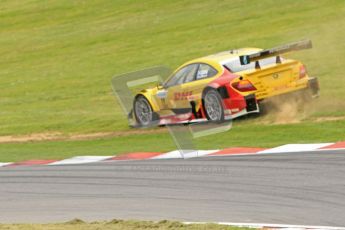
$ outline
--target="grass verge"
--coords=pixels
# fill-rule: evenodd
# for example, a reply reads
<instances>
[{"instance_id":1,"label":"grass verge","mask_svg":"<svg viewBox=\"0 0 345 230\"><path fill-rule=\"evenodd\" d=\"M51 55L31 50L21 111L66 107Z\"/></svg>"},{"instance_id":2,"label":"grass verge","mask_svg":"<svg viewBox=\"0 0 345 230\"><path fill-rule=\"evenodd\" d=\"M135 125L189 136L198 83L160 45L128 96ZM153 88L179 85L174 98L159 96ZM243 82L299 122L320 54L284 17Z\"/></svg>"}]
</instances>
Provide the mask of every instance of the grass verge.
<instances>
[{"instance_id":1,"label":"grass verge","mask_svg":"<svg viewBox=\"0 0 345 230\"><path fill-rule=\"evenodd\" d=\"M132 1L105 1L101 0L82 4L66 0L52 0L47 3L35 0L25 2L1 1L0 42L1 59L0 64L0 136L56 132L64 134L83 134L124 130L128 130L127 121L112 93L110 82L112 76L123 73L157 65L166 65L173 68L191 59L229 49L249 46L266 48L304 38L313 40L313 49L306 51L289 54L288 57L301 60L307 65L310 76L319 76L321 88L321 97L313 105L309 117L345 116L345 99L345 71L342 59L345 55L345 44L343 40L345 33L345 3L340 0L313 0L279 2L272 0L263 0L249 3L245 1L222 2L215 0L188 1L184 0L172 1L150 0L139 3ZM232 131L198 140L198 147L206 149L234 146L253 146L270 147L285 143L322 142L344 140L344 121L324 122L311 122L307 119L298 124L274 125L260 122L261 120L238 122ZM59 141L12 144L0 144L0 161L14 161L38 158L58 159L78 155L110 155L136 151L167 151L175 148L168 134L149 134L114 138L108 138L83 141Z\"/></svg>"},{"instance_id":2,"label":"grass verge","mask_svg":"<svg viewBox=\"0 0 345 230\"><path fill-rule=\"evenodd\" d=\"M54 141L38 142L16 143L0 144L0 162L10 162L34 159L61 159L79 155L118 155L131 152L163 152L172 150L176 148L169 134L170 133L160 133L156 134L141 134L112 138L108 138L80 141ZM199 149L217 149L229 147L273 147L284 144L291 143L310 143L345 141L345 120L338 120L336 121L314 122L305 122L294 124L261 125L245 121L235 121L231 130L223 133L195 139L195 146Z\"/></svg>"},{"instance_id":3,"label":"grass verge","mask_svg":"<svg viewBox=\"0 0 345 230\"><path fill-rule=\"evenodd\" d=\"M235 227L213 224L189 224L187 225L179 222L162 220L158 222L146 221L137 221L131 220L127 221L119 220L114 220L107 222L95 222L87 223L81 220L76 219L65 223L51 224L0 224L0 229L13 230L72 230L115 230L126 229L130 230L143 229L154 229L161 230L174 229L197 230L201 229L220 230L246 230L250 228Z\"/></svg>"},{"instance_id":4,"label":"grass verge","mask_svg":"<svg viewBox=\"0 0 345 230\"><path fill-rule=\"evenodd\" d=\"M249 46L266 48L304 38L313 40L313 50L293 53L289 57L302 60L307 66L310 75L319 77L323 95L315 106L314 116L341 114L345 115L344 67L342 59L345 55L345 44L343 40L345 33L345 3L341 0L321 0L287 1L283 3L272 0L264 0L255 2L206 0L194 1L179 0L175 1L150 0L141 2L131 1L110 1L102 0L81 4L77 2L65 0L52 0L47 3L36 0L23 2L6 0L1 2L0 41L1 60L0 65L0 135L12 135L51 132L74 133L103 132L128 129L126 119L112 93L110 82L112 76L123 73L157 65L166 65L173 68L191 59L229 49Z\"/></svg>"}]
</instances>

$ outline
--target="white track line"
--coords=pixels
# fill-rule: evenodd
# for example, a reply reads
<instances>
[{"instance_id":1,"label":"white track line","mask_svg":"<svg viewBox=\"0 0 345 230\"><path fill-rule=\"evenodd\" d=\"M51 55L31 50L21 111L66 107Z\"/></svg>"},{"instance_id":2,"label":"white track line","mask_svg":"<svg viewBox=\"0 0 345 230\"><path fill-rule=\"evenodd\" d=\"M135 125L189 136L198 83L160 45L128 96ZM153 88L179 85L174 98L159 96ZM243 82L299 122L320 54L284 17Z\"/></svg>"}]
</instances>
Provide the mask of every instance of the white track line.
<instances>
[{"instance_id":1,"label":"white track line","mask_svg":"<svg viewBox=\"0 0 345 230\"><path fill-rule=\"evenodd\" d=\"M206 155L203 157L225 157L240 156L256 156L259 154L257 153L234 153L230 154L226 154L212 155Z\"/></svg>"},{"instance_id":2,"label":"white track line","mask_svg":"<svg viewBox=\"0 0 345 230\"><path fill-rule=\"evenodd\" d=\"M184 158L189 158L200 157L212 154L213 153L220 151L218 150L196 150L198 151L191 152L184 155Z\"/></svg>"},{"instance_id":3,"label":"white track line","mask_svg":"<svg viewBox=\"0 0 345 230\"><path fill-rule=\"evenodd\" d=\"M185 158L189 158L200 157L208 155L218 151L220 150L174 150L154 157L150 159L172 159Z\"/></svg>"},{"instance_id":4,"label":"white track line","mask_svg":"<svg viewBox=\"0 0 345 230\"><path fill-rule=\"evenodd\" d=\"M297 152L312 151L317 150L321 148L333 144L331 143L322 143L318 144L288 144L273 148L257 152L259 153L257 154L276 153L288 153Z\"/></svg>"},{"instance_id":5,"label":"white track line","mask_svg":"<svg viewBox=\"0 0 345 230\"><path fill-rule=\"evenodd\" d=\"M315 229L322 230L345 230L345 227L324 226L316 226L302 225L298 225L278 224L258 223L245 223L227 222L182 222L185 224L200 224L215 223L220 225L233 226L241 227L256 228L261 228L280 229L290 229L288 230L297 229L305 229L312 230L310 229L317 230Z\"/></svg>"},{"instance_id":6,"label":"white track line","mask_svg":"<svg viewBox=\"0 0 345 230\"><path fill-rule=\"evenodd\" d=\"M159 155L151 158L152 159L170 159L183 158L181 154L181 153L182 152L186 152L188 150L180 150L182 151L181 152L178 150L173 150L175 151L172 151L165 153Z\"/></svg>"},{"instance_id":7,"label":"white track line","mask_svg":"<svg viewBox=\"0 0 345 230\"><path fill-rule=\"evenodd\" d=\"M12 162L8 162L6 163L0 162L0 167L2 167L12 164Z\"/></svg>"},{"instance_id":8,"label":"white track line","mask_svg":"<svg viewBox=\"0 0 345 230\"><path fill-rule=\"evenodd\" d=\"M97 162L102 161L113 157L115 156L76 156L78 157L74 157L67 159L66 159L59 161L54 162L49 164L50 165L60 165L77 164L81 164Z\"/></svg>"}]
</instances>

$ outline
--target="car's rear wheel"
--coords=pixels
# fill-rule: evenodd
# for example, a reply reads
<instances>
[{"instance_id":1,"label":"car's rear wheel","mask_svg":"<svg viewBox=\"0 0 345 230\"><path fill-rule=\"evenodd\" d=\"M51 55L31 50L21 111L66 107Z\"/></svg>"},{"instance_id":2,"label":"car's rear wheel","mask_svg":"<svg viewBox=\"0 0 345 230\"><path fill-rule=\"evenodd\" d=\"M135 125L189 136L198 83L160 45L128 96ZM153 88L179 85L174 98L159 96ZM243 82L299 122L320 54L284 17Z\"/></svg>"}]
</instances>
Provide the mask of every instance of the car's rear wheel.
<instances>
[{"instance_id":1,"label":"car's rear wheel","mask_svg":"<svg viewBox=\"0 0 345 230\"><path fill-rule=\"evenodd\" d=\"M134 115L136 120L140 126L147 126L151 125L154 119L154 113L150 104L146 98L144 96L140 95L136 97L133 104L133 109Z\"/></svg>"},{"instance_id":2,"label":"car's rear wheel","mask_svg":"<svg viewBox=\"0 0 345 230\"><path fill-rule=\"evenodd\" d=\"M220 95L217 90L211 89L209 89L204 93L203 98L203 104L206 116L208 120L213 121L223 121L224 119L224 109L222 99Z\"/></svg>"}]
</instances>

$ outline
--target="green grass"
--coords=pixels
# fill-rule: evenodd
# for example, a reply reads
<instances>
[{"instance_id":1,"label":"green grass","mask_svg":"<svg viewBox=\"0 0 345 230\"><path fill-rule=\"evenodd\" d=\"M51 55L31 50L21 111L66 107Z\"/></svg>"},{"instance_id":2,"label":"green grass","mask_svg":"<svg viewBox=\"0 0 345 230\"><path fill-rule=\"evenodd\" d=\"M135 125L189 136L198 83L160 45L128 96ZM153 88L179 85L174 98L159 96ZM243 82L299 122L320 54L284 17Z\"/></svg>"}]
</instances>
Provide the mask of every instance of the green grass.
<instances>
[{"instance_id":1,"label":"green grass","mask_svg":"<svg viewBox=\"0 0 345 230\"><path fill-rule=\"evenodd\" d=\"M162 133L158 134L137 135L82 141L60 141L38 142L2 144L0 150L0 162L14 162L33 159L52 159L56 160L81 155L101 155L110 156L133 152L164 152L176 149L173 141L168 133ZM345 141L345 120L339 121L332 121L320 123L306 122L299 124L273 125L254 125L249 122L243 122L244 124L237 124L242 122L235 122L232 129L227 132L205 137L194 139L195 147L199 149L218 149L230 147L273 147L288 143L304 143L327 142Z\"/></svg>"},{"instance_id":2,"label":"green grass","mask_svg":"<svg viewBox=\"0 0 345 230\"><path fill-rule=\"evenodd\" d=\"M128 129L126 118L113 95L110 82L114 75L158 65L165 65L174 68L188 60L228 49L248 46L257 47L269 47L305 38L312 39L314 46L312 50L289 54L290 57L302 60L307 65L310 75L319 76L322 92L321 97L317 100L302 123L281 125L261 124L262 118L236 123L232 131L200 140L200 148L214 148L234 146L259 146L268 147L291 142L317 142L345 140L344 121L334 122L314 123L313 118L329 116L345 116L345 71L343 58L345 54L345 4L343 0L297 1L278 2L273 0L251 1L218 1L214 0L202 1L164 1L160 0L140 1L107 1L103 0L83 2L63 0L52 0L44 2L36 0L16 1L5 0L0 2L0 135L19 135L46 132L60 132L64 134L101 132ZM43 142L19 144L0 144L0 161L39 158L61 158L69 156L93 154L106 155L134 151L165 151L175 148L167 134L152 134L143 136L137 135L99 140L70 142L66 141Z\"/></svg>"},{"instance_id":3,"label":"green grass","mask_svg":"<svg viewBox=\"0 0 345 230\"><path fill-rule=\"evenodd\" d=\"M322 94L315 112L317 116L337 114L344 115L345 81L345 72L342 59L345 55L345 44L343 40L345 33L345 3L341 0L301 1L278 2L273 0L258 1L249 3L245 1L220 2L215 0L209 1L109 1L75 2L66 0L34 1L6 1L0 2L0 51L1 55L0 68L0 135L23 134L54 131L65 133L82 133L128 129L126 119L112 93L110 82L113 75L157 65L165 65L175 67L190 59L233 48L246 46L267 47L308 37L313 40L314 49L289 55L302 60L307 64L310 74L320 76Z\"/></svg>"},{"instance_id":4,"label":"green grass","mask_svg":"<svg viewBox=\"0 0 345 230\"><path fill-rule=\"evenodd\" d=\"M51 224L0 224L0 229L15 230L43 230L41 229L50 230L100 230L98 229L107 230L119 230L126 229L130 230L143 229L155 229L159 230L176 229L196 230L200 229L221 230L248 230L249 228L220 225L210 223L208 224L184 224L180 222L174 221L167 221L165 220L157 222L147 221L138 221L130 220L126 221L120 220L114 220L107 222L95 222L87 223L81 220L77 219L65 223Z\"/></svg>"}]
</instances>

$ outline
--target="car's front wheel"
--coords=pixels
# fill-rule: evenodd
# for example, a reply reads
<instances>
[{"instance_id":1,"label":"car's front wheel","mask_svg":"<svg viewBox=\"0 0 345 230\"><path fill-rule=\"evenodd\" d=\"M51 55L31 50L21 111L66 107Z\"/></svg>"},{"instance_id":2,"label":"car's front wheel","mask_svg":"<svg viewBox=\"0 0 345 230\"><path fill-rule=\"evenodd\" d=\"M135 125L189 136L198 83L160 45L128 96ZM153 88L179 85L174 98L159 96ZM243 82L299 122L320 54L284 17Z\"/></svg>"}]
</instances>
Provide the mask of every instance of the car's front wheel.
<instances>
[{"instance_id":1,"label":"car's front wheel","mask_svg":"<svg viewBox=\"0 0 345 230\"><path fill-rule=\"evenodd\" d=\"M208 120L213 121L223 121L224 119L224 109L222 99L219 93L214 89L209 89L204 93L203 98L203 104L206 116Z\"/></svg>"},{"instance_id":2,"label":"car's front wheel","mask_svg":"<svg viewBox=\"0 0 345 230\"><path fill-rule=\"evenodd\" d=\"M133 109L134 115L136 120L140 126L147 126L151 125L154 120L154 113L151 106L149 102L144 96L140 95L136 97L133 104Z\"/></svg>"}]
</instances>

